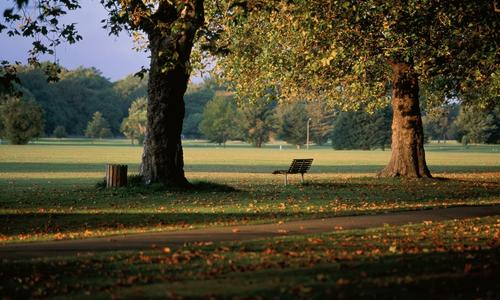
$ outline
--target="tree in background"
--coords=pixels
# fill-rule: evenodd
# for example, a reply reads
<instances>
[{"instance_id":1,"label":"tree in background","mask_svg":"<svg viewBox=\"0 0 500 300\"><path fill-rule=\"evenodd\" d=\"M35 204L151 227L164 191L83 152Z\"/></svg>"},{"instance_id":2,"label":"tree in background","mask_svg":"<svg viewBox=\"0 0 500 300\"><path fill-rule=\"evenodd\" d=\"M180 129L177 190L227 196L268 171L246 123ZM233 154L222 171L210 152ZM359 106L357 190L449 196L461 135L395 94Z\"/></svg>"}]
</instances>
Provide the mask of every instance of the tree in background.
<instances>
[{"instance_id":1,"label":"tree in background","mask_svg":"<svg viewBox=\"0 0 500 300\"><path fill-rule=\"evenodd\" d=\"M494 117L494 122L496 129L496 130L492 132L492 133L486 142L489 143L499 144L500 142L500 101L499 101L492 111L493 119Z\"/></svg>"},{"instance_id":2,"label":"tree in background","mask_svg":"<svg viewBox=\"0 0 500 300\"><path fill-rule=\"evenodd\" d=\"M318 145L322 145L327 142L331 134L333 128L334 114L333 109L329 108L326 102L317 100L308 102L306 107L308 114L311 119L310 125L311 137L312 141Z\"/></svg>"},{"instance_id":3,"label":"tree in background","mask_svg":"<svg viewBox=\"0 0 500 300\"><path fill-rule=\"evenodd\" d=\"M253 95L274 86L280 91L280 99L287 101L299 101L305 99L319 99L345 110L356 110L362 107L370 110L387 105L387 89L391 87L391 103L393 110L391 158L387 166L380 172L378 176L431 177L425 158L424 141L419 99L420 85L437 77L443 77L448 84L442 86L449 94L463 92L491 81L494 73L498 73L498 18L491 1L481 0L421 1L348 0L342 1L311 0L307 1L247 1L260 4L263 8L243 12L238 16L234 10L227 18L225 36L222 42L229 45L227 55L220 60L222 72L237 93L242 96Z\"/></svg>"},{"instance_id":4,"label":"tree in background","mask_svg":"<svg viewBox=\"0 0 500 300\"><path fill-rule=\"evenodd\" d=\"M211 141L225 146L226 140L235 139L239 137L239 122L240 122L236 105L232 96L226 93L218 92L212 100L208 102L204 109L200 125L200 131Z\"/></svg>"},{"instance_id":5,"label":"tree in background","mask_svg":"<svg viewBox=\"0 0 500 300\"><path fill-rule=\"evenodd\" d=\"M135 76L131 74L122 79L117 81L113 83L113 89L117 94L121 96L122 100L127 103L131 103L137 99L143 97L147 97L148 74L146 73L143 77Z\"/></svg>"},{"instance_id":6,"label":"tree in background","mask_svg":"<svg viewBox=\"0 0 500 300\"><path fill-rule=\"evenodd\" d=\"M455 121L457 129L457 140L463 144L476 143L486 143L494 133L500 129L496 127L494 115L478 107L472 106L462 106L459 114Z\"/></svg>"},{"instance_id":7,"label":"tree in background","mask_svg":"<svg viewBox=\"0 0 500 300\"><path fill-rule=\"evenodd\" d=\"M422 119L423 121L424 131L426 139L431 138L437 140L439 144L440 140L446 143L446 140L454 138L454 128L453 123L457 116L459 110L459 106L455 104L446 104L428 109Z\"/></svg>"},{"instance_id":8,"label":"tree in background","mask_svg":"<svg viewBox=\"0 0 500 300\"><path fill-rule=\"evenodd\" d=\"M82 135L90 118L94 112L98 111L107 116L110 128L113 133L123 132L121 125L133 101L141 97L147 97L147 74L144 79L130 75L114 83L103 77L100 71L93 68L80 68L73 70L61 69L59 81L54 83L47 82L47 76L42 69L37 69L27 66L18 67L18 76L20 80L19 89L29 96L33 96L34 100L41 105L44 110L46 118L45 127L45 134L52 134L56 126L64 126L70 135ZM183 134L190 138L200 138L201 134L198 129L204 107L209 100L213 98L215 91L223 89L211 79L206 79L203 83L190 84L185 95L186 109L186 115L184 123ZM130 99L136 95L140 97Z\"/></svg>"},{"instance_id":9,"label":"tree in background","mask_svg":"<svg viewBox=\"0 0 500 300\"><path fill-rule=\"evenodd\" d=\"M131 140L131 142L133 145L136 138L139 144L143 143L146 131L147 113L147 100L144 96L134 101L129 109L129 113L128 117L124 119L121 126L121 130L124 135Z\"/></svg>"},{"instance_id":10,"label":"tree in background","mask_svg":"<svg viewBox=\"0 0 500 300\"><path fill-rule=\"evenodd\" d=\"M467 140L471 134L474 139L488 143L500 143L500 69L492 75L492 79L488 85L476 86L467 93L458 95L463 98L464 105L461 106L460 119L457 117L456 123L457 131L457 140L462 140L462 136L465 135ZM481 121L481 115L483 118Z\"/></svg>"},{"instance_id":11,"label":"tree in background","mask_svg":"<svg viewBox=\"0 0 500 300\"><path fill-rule=\"evenodd\" d=\"M94 68L79 68L72 70L61 69L59 75L59 81L54 83L47 82L48 78L42 69L30 67L18 67L18 75L23 92L29 91L36 102L40 104L45 112L46 119L45 134L51 134L57 125L63 125L71 135L83 135L88 121L96 110L105 114L112 132L119 133L120 125L131 103L113 90L113 84L107 78L103 77L100 71Z\"/></svg>"},{"instance_id":12,"label":"tree in background","mask_svg":"<svg viewBox=\"0 0 500 300\"><path fill-rule=\"evenodd\" d=\"M262 147L263 144L269 141L270 135L276 125L275 108L276 104L274 102L264 101L258 101L254 103L247 103L249 102L242 103L240 108L242 136L247 142L258 148Z\"/></svg>"},{"instance_id":13,"label":"tree in background","mask_svg":"<svg viewBox=\"0 0 500 300\"><path fill-rule=\"evenodd\" d=\"M67 135L67 134L66 130L64 126L58 125L60 126L56 126L53 132L53 136L59 139L65 138Z\"/></svg>"},{"instance_id":14,"label":"tree in background","mask_svg":"<svg viewBox=\"0 0 500 300\"><path fill-rule=\"evenodd\" d=\"M40 136L43 132L44 121L43 116L43 110L38 104L31 100L27 101L17 97L5 97L5 99L0 106L0 135L12 143L17 145L26 144L32 139Z\"/></svg>"},{"instance_id":15,"label":"tree in background","mask_svg":"<svg viewBox=\"0 0 500 300\"><path fill-rule=\"evenodd\" d=\"M365 120L362 118L366 115L361 112L353 112L350 111L346 112L341 112L337 114L331 134L332 147L337 150L348 149L360 149L360 142L363 137L362 125Z\"/></svg>"},{"instance_id":16,"label":"tree in background","mask_svg":"<svg viewBox=\"0 0 500 300\"><path fill-rule=\"evenodd\" d=\"M363 110L343 112L338 113L334 123L331 137L332 141L332 147L335 149L358 149L367 150L379 148L383 150L390 145L391 139L391 119L392 117L390 107L384 109L380 109L373 113L369 113Z\"/></svg>"},{"instance_id":17,"label":"tree in background","mask_svg":"<svg viewBox=\"0 0 500 300\"><path fill-rule=\"evenodd\" d=\"M210 100L214 98L216 91L220 91L223 89L217 85L214 80L210 78L199 84L191 84L189 85L184 98L185 99L186 111L182 132L184 136L191 138L199 138L203 135L199 130L199 126L202 119L203 110L205 106Z\"/></svg>"},{"instance_id":18,"label":"tree in background","mask_svg":"<svg viewBox=\"0 0 500 300\"><path fill-rule=\"evenodd\" d=\"M306 103L303 101L297 102L283 104L278 107L278 113L279 127L278 136L289 144L296 145L299 150L300 146L306 143L307 135L307 121L309 117L307 113L306 107Z\"/></svg>"},{"instance_id":19,"label":"tree in background","mask_svg":"<svg viewBox=\"0 0 500 300\"><path fill-rule=\"evenodd\" d=\"M108 123L101 113L98 111L94 113L92 120L88 122L87 128L85 130L85 136L89 138L103 138L110 137L112 134L109 128Z\"/></svg>"},{"instance_id":20,"label":"tree in background","mask_svg":"<svg viewBox=\"0 0 500 300\"><path fill-rule=\"evenodd\" d=\"M386 147L391 147L392 130L391 132L392 111L391 107L387 106L387 107L380 109L376 110L373 114L368 114L368 122L365 124L363 124L365 135L365 139L369 148L370 149L374 149L379 148L384 151Z\"/></svg>"}]
</instances>

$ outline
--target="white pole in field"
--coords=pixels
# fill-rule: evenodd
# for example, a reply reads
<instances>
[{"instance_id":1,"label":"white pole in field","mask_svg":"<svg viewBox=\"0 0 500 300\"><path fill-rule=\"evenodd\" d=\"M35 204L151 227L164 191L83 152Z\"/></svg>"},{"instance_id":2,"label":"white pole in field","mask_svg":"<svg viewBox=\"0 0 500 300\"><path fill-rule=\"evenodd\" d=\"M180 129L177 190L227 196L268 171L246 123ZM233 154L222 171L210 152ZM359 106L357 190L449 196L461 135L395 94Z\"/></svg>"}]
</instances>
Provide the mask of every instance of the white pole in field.
<instances>
[{"instance_id":1,"label":"white pole in field","mask_svg":"<svg viewBox=\"0 0 500 300\"><path fill-rule=\"evenodd\" d=\"M308 118L307 123L307 136L306 145L306 149L309 150L309 144L310 128L310 124L311 118Z\"/></svg>"}]
</instances>

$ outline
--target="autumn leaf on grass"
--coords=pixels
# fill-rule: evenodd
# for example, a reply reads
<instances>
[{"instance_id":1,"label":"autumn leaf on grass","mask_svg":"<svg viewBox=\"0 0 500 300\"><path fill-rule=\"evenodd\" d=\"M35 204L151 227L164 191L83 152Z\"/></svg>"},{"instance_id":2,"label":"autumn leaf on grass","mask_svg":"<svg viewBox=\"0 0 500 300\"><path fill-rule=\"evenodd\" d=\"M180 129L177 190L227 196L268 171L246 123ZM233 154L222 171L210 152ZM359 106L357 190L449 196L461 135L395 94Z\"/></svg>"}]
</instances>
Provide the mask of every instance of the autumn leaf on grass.
<instances>
[{"instance_id":1,"label":"autumn leaf on grass","mask_svg":"<svg viewBox=\"0 0 500 300\"><path fill-rule=\"evenodd\" d=\"M472 269L472 264L468 263L467 262L464 266L464 273L470 273L470 272Z\"/></svg>"},{"instance_id":2,"label":"autumn leaf on grass","mask_svg":"<svg viewBox=\"0 0 500 300\"><path fill-rule=\"evenodd\" d=\"M308 238L307 241L312 244L322 244L323 242L323 240L319 238Z\"/></svg>"},{"instance_id":3,"label":"autumn leaf on grass","mask_svg":"<svg viewBox=\"0 0 500 300\"><path fill-rule=\"evenodd\" d=\"M316 275L316 280L321 281L326 281L327 277L325 274L320 274L322 273Z\"/></svg>"},{"instance_id":4,"label":"autumn leaf on grass","mask_svg":"<svg viewBox=\"0 0 500 300\"><path fill-rule=\"evenodd\" d=\"M347 279L341 278L339 278L336 283L336 284L340 286L345 285L347 285L351 282Z\"/></svg>"},{"instance_id":5,"label":"autumn leaf on grass","mask_svg":"<svg viewBox=\"0 0 500 300\"><path fill-rule=\"evenodd\" d=\"M65 238L65 235L63 233L59 232L54 235L54 239L59 240L61 240Z\"/></svg>"},{"instance_id":6,"label":"autumn leaf on grass","mask_svg":"<svg viewBox=\"0 0 500 300\"><path fill-rule=\"evenodd\" d=\"M265 248L267 249L263 250L263 253L268 255L274 253L274 250L270 248Z\"/></svg>"},{"instance_id":7,"label":"autumn leaf on grass","mask_svg":"<svg viewBox=\"0 0 500 300\"><path fill-rule=\"evenodd\" d=\"M130 285L138 281L139 277L137 276L130 275L132 276L128 276L126 281L128 285Z\"/></svg>"}]
</instances>

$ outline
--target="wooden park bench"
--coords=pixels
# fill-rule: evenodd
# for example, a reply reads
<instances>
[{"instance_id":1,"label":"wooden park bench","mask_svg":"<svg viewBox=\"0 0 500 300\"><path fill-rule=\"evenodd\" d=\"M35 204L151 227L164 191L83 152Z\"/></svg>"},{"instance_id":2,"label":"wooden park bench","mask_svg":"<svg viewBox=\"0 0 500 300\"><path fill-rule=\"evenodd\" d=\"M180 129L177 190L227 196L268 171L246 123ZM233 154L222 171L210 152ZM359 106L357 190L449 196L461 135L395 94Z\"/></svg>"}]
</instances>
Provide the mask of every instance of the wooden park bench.
<instances>
[{"instance_id":1,"label":"wooden park bench","mask_svg":"<svg viewBox=\"0 0 500 300\"><path fill-rule=\"evenodd\" d=\"M277 170L272 173L275 174L284 174L285 176L285 182L284 180L285 186L286 186L288 182L288 178L287 175L290 174L301 174L301 183L304 183L304 174L309 170L313 161L312 157L308 159L293 159L293 160L290 166L287 170Z\"/></svg>"}]
</instances>

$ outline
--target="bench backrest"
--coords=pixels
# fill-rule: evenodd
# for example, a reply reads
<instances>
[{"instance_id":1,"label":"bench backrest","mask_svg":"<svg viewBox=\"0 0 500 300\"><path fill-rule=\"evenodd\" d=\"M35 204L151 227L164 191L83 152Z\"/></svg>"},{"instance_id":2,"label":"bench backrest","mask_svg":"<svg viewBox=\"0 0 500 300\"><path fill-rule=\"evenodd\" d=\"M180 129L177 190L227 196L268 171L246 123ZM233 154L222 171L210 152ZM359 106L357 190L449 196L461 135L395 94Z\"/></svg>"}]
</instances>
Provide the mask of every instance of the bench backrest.
<instances>
[{"instance_id":1,"label":"bench backrest","mask_svg":"<svg viewBox=\"0 0 500 300\"><path fill-rule=\"evenodd\" d=\"M309 169L313 161L313 159L294 159L291 164L287 172L288 173L294 174L295 173L306 173Z\"/></svg>"}]
</instances>

